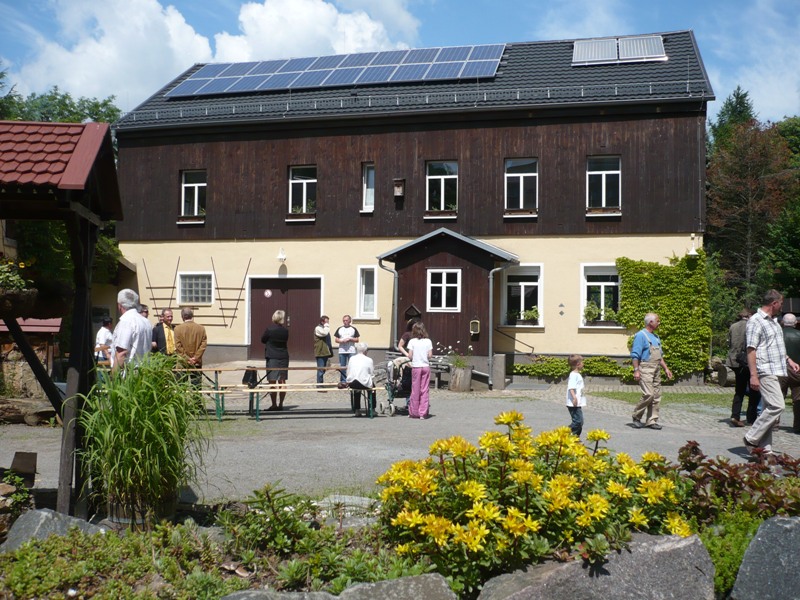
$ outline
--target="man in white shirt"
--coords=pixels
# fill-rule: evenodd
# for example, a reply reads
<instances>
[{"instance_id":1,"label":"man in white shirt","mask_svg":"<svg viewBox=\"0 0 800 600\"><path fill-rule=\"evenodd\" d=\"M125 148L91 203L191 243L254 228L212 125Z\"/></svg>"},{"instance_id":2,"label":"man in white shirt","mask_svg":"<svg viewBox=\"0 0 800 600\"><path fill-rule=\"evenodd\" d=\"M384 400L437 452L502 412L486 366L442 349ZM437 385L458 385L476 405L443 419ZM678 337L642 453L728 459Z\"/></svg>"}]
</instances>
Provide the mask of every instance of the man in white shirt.
<instances>
[{"instance_id":1,"label":"man in white shirt","mask_svg":"<svg viewBox=\"0 0 800 600\"><path fill-rule=\"evenodd\" d=\"M374 361L365 354L368 349L367 344L359 342L353 345L357 353L348 361L346 380L354 395L353 409L355 416L361 416L361 410L360 406L361 396L361 391L366 389L368 407L373 411L375 410L375 397L374 392L370 391L374 386Z\"/></svg>"},{"instance_id":2,"label":"man in white shirt","mask_svg":"<svg viewBox=\"0 0 800 600\"><path fill-rule=\"evenodd\" d=\"M343 367L340 371L340 382L339 387L343 389L346 385L346 368L351 357L356 354L355 345L360 339L360 335L357 329L351 325L352 320L350 315L343 315L343 325L338 328L334 334L334 340L339 346L338 350L340 367Z\"/></svg>"},{"instance_id":3,"label":"man in white shirt","mask_svg":"<svg viewBox=\"0 0 800 600\"><path fill-rule=\"evenodd\" d=\"M151 351L152 333L152 328L148 320L138 312L139 299L138 293L130 289L123 289L118 293L117 304L121 316L114 330L111 355L112 363L112 370L116 371L128 365L140 362Z\"/></svg>"},{"instance_id":4,"label":"man in white shirt","mask_svg":"<svg viewBox=\"0 0 800 600\"><path fill-rule=\"evenodd\" d=\"M113 320L109 317L104 317L102 320L102 325L99 329L96 336L95 351L95 360L98 362L110 361L111 347L113 336L113 330L112 326Z\"/></svg>"}]
</instances>

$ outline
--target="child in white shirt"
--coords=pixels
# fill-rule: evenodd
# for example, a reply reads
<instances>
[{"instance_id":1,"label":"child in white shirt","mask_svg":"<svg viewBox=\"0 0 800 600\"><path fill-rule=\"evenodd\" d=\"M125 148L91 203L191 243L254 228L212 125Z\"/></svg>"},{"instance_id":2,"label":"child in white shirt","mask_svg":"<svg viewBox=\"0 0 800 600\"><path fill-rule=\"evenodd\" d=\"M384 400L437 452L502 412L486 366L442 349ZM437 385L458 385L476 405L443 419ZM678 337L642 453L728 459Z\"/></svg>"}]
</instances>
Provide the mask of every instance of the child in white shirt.
<instances>
[{"instance_id":1,"label":"child in white shirt","mask_svg":"<svg viewBox=\"0 0 800 600\"><path fill-rule=\"evenodd\" d=\"M568 360L571 370L568 381L567 389L566 404L571 417L571 423L570 427L573 434L579 437L582 431L583 421L582 407L586 406L586 399L584 393L584 381L580 372L583 368L583 360L582 356L574 354L569 356Z\"/></svg>"}]
</instances>

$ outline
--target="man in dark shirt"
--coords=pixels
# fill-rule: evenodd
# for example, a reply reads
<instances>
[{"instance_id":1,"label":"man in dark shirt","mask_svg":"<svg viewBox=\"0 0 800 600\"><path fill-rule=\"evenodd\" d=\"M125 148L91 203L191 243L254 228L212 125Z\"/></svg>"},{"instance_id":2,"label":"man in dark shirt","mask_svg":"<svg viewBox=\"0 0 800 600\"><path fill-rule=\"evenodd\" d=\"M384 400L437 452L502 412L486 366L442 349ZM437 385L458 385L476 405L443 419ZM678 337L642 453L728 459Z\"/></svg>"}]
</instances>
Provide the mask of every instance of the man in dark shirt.
<instances>
[{"instance_id":1,"label":"man in dark shirt","mask_svg":"<svg viewBox=\"0 0 800 600\"><path fill-rule=\"evenodd\" d=\"M782 323L783 327L783 333L787 356L796 362L800 364L800 330L796 329L797 319L795 315L791 313L787 313L783 317ZM783 395L786 396L787 390L791 390L794 417L793 424L793 429L794 433L800 433L800 374L788 369L787 376L779 377L779 381Z\"/></svg>"}]
</instances>

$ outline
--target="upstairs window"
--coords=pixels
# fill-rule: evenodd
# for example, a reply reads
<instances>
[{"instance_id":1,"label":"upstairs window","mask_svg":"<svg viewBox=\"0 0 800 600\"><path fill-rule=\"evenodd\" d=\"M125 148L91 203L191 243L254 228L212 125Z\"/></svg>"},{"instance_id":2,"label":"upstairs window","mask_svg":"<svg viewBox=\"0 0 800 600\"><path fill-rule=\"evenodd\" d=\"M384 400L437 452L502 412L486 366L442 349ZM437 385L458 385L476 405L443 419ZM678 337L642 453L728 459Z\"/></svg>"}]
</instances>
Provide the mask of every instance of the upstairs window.
<instances>
[{"instance_id":1,"label":"upstairs window","mask_svg":"<svg viewBox=\"0 0 800 600\"><path fill-rule=\"evenodd\" d=\"M289 212L293 214L307 214L316 212L317 166L290 167Z\"/></svg>"},{"instance_id":2,"label":"upstairs window","mask_svg":"<svg viewBox=\"0 0 800 600\"><path fill-rule=\"evenodd\" d=\"M362 176L362 212L374 212L375 196L375 166L371 163L366 163L363 165Z\"/></svg>"},{"instance_id":3,"label":"upstairs window","mask_svg":"<svg viewBox=\"0 0 800 600\"><path fill-rule=\"evenodd\" d=\"M211 273L179 273L178 292L178 305L210 305L213 301L213 279Z\"/></svg>"},{"instance_id":4,"label":"upstairs window","mask_svg":"<svg viewBox=\"0 0 800 600\"><path fill-rule=\"evenodd\" d=\"M536 159L516 158L518 159L506 159L505 164L505 210L510 211L528 211L533 212L537 211L538 185L538 163Z\"/></svg>"},{"instance_id":5,"label":"upstairs window","mask_svg":"<svg viewBox=\"0 0 800 600\"><path fill-rule=\"evenodd\" d=\"M460 312L461 285L461 271L458 269L428 269L428 287L427 310L431 312Z\"/></svg>"},{"instance_id":6,"label":"upstairs window","mask_svg":"<svg viewBox=\"0 0 800 600\"><path fill-rule=\"evenodd\" d=\"M427 211L457 211L458 205L458 163L454 161L428 162L426 166L427 188Z\"/></svg>"},{"instance_id":7,"label":"upstairs window","mask_svg":"<svg viewBox=\"0 0 800 600\"><path fill-rule=\"evenodd\" d=\"M181 217L190 217L204 218L206 213L207 174L205 170L182 171L182 192Z\"/></svg>"},{"instance_id":8,"label":"upstairs window","mask_svg":"<svg viewBox=\"0 0 800 600\"><path fill-rule=\"evenodd\" d=\"M599 321L616 321L616 313L619 309L619 293L620 283L618 274L615 266L584 266L583 270L584 288L584 299L583 306L584 324L590 325Z\"/></svg>"},{"instance_id":9,"label":"upstairs window","mask_svg":"<svg viewBox=\"0 0 800 600\"><path fill-rule=\"evenodd\" d=\"M587 165L587 212L603 214L619 214L621 205L621 161L620 157L602 156L600 157L589 157Z\"/></svg>"}]
</instances>

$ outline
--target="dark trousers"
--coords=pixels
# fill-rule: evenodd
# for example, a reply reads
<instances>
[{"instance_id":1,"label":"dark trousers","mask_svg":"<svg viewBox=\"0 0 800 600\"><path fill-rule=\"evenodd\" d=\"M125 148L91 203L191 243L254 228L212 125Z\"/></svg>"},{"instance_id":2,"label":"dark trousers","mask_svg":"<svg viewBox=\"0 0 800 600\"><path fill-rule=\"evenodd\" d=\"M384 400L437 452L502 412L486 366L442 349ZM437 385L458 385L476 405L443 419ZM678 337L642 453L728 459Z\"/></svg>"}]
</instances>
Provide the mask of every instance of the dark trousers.
<instances>
[{"instance_id":1,"label":"dark trousers","mask_svg":"<svg viewBox=\"0 0 800 600\"><path fill-rule=\"evenodd\" d=\"M584 422L582 412L582 407L569 406L567 407L571 417L571 423L570 428L572 433L577 436L580 436Z\"/></svg>"},{"instance_id":2,"label":"dark trousers","mask_svg":"<svg viewBox=\"0 0 800 600\"><path fill-rule=\"evenodd\" d=\"M748 367L734 367L733 370L735 374L735 390L732 405L731 418L739 420L740 419L744 396L748 395L748 402L746 414L746 419L748 423L754 423L758 416L758 407L761 397L760 392L749 389L750 371Z\"/></svg>"},{"instance_id":3,"label":"dark trousers","mask_svg":"<svg viewBox=\"0 0 800 600\"><path fill-rule=\"evenodd\" d=\"M348 384L354 399L353 400L353 411L360 410L361 404L361 395L362 391L366 391L366 395L368 400L368 407L371 407L372 411L374 412L376 405L376 400L375 393L366 387L358 381L353 381Z\"/></svg>"}]
</instances>

